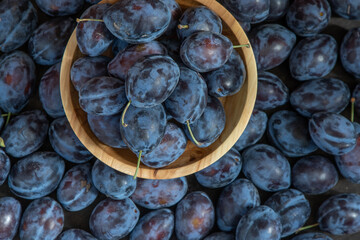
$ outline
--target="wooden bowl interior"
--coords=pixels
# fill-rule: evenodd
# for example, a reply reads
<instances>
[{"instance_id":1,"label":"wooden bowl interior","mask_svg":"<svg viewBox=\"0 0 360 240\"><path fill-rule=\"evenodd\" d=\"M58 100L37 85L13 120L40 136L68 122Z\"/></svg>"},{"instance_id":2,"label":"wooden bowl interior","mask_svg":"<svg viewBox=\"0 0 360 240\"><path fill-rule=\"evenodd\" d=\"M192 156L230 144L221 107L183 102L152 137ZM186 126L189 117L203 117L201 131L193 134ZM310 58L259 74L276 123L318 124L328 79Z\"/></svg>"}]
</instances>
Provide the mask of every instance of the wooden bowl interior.
<instances>
[{"instance_id":1,"label":"wooden bowl interior","mask_svg":"<svg viewBox=\"0 0 360 240\"><path fill-rule=\"evenodd\" d=\"M189 141L186 149L184 153L180 158L170 165L166 167L158 169L154 169L141 164L137 177L155 179L166 179L179 177L188 175L198 171L212 164L227 152L234 144L244 130L250 118L255 103L257 88L257 71L253 52L251 47L237 49L246 65L247 75L244 85L238 94L221 99L226 113L226 125L224 130L216 142L206 148L199 148ZM92 132L87 121L87 114L80 108L78 98L78 93L73 86L70 80L70 70L72 65L75 60L83 56L77 47L76 34L75 29L66 48L62 61L60 81L61 95L66 115L73 130L83 144L92 154L103 162L117 170L133 176L135 172L137 160L137 156L128 149L116 149L108 146L99 141ZM227 10L215 1L207 0L193 0L191 1L179 0L177 1L183 10L189 7L201 5L205 5L211 9L221 17L223 22L223 34L230 38L234 45L249 43L247 36L242 29L239 24ZM117 0L104 0L100 3L112 3L117 2ZM106 55L112 55L109 50Z\"/></svg>"}]
</instances>

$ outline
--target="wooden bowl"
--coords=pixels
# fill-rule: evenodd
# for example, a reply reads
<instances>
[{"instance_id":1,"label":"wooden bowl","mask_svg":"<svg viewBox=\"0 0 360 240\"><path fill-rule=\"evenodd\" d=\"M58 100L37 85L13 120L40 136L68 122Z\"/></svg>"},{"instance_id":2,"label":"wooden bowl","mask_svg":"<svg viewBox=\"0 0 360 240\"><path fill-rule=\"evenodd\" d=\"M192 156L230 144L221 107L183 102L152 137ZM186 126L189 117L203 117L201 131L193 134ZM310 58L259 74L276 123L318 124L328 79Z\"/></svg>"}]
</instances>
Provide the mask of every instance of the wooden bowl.
<instances>
[{"instance_id":1,"label":"wooden bowl","mask_svg":"<svg viewBox=\"0 0 360 240\"><path fill-rule=\"evenodd\" d=\"M166 167L158 169L151 168L141 164L137 176L141 178L154 179L167 179L185 176L199 171L215 162L221 157L233 146L244 130L249 120L254 107L257 91L257 70L252 48L237 48L244 62L247 73L246 79L242 88L237 94L221 99L226 113L226 124L225 128L217 141L207 148L199 148L189 141L186 149L182 156L170 165ZM86 113L80 108L78 98L78 93L73 86L70 79L70 72L73 62L77 59L83 56L77 46L76 33L75 29L69 40L62 60L60 80L61 95L64 108L67 117L74 132L87 149L96 157L103 162L113 168L129 175L134 175L137 163L137 156L128 149L117 149L108 146L99 141L92 132L88 124ZM193 6L205 5L212 10L222 19L223 27L223 34L230 38L234 45L249 43L248 38L239 24L235 19L224 7L214 0L176 0L183 10ZM99 3L114 3L119 0L104 0Z\"/></svg>"}]
</instances>

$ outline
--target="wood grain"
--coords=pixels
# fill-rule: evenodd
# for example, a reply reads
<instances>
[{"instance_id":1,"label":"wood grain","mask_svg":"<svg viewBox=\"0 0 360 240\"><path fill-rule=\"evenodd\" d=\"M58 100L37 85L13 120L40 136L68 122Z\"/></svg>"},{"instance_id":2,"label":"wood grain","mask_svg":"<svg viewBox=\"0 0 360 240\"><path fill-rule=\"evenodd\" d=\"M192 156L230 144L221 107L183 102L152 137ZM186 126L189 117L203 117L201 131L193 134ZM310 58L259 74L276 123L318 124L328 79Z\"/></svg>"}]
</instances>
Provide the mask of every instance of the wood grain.
<instances>
[{"instance_id":1,"label":"wood grain","mask_svg":"<svg viewBox=\"0 0 360 240\"><path fill-rule=\"evenodd\" d=\"M244 84L241 90L235 95L221 99L226 113L226 123L225 128L217 141L207 148L198 148L189 141L186 149L183 155L172 164L164 168L158 169L150 168L142 164L141 165L137 176L142 178L155 179L165 179L181 177L194 173L210 165L216 161L221 157L233 146L244 130L250 118L255 102L257 90L257 70L252 48L236 48L243 60L246 66L247 76ZM60 80L61 95L64 108L67 117L73 130L85 147L97 158L106 164L121 172L131 175L135 174L137 156L129 150L112 148L100 142L91 131L87 121L86 113L80 108L78 100L78 94L70 80L70 72L73 62L77 59L83 56L80 52L77 46L76 35L76 28L70 38L64 53L61 67ZM213 0L194 0L188 1L182 0L178 0L179 5L184 9L194 6L205 5L216 13L223 20L223 34L230 38L234 45L249 43L248 39L240 25L230 13L222 6L217 2ZM110 3L112 4L118 0L104 0L99 3Z\"/></svg>"}]
</instances>

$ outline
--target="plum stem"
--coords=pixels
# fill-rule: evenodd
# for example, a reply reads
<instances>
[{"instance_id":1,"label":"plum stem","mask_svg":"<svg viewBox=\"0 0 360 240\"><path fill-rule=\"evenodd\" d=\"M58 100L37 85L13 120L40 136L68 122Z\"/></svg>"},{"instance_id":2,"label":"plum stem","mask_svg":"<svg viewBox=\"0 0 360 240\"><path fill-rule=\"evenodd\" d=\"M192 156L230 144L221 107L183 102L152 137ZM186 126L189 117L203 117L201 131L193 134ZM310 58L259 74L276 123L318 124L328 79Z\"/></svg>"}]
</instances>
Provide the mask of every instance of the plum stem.
<instances>
[{"instance_id":1,"label":"plum stem","mask_svg":"<svg viewBox=\"0 0 360 240\"><path fill-rule=\"evenodd\" d=\"M5 126L8 125L9 121L10 121L11 113L10 111L9 113L5 114L1 114L2 117L7 117L6 121Z\"/></svg>"},{"instance_id":2,"label":"plum stem","mask_svg":"<svg viewBox=\"0 0 360 240\"><path fill-rule=\"evenodd\" d=\"M0 147L3 147L4 149L5 145L3 138L0 137Z\"/></svg>"},{"instance_id":3,"label":"plum stem","mask_svg":"<svg viewBox=\"0 0 360 240\"><path fill-rule=\"evenodd\" d=\"M248 42L248 44L234 45L233 47L234 49L238 48L247 47L245 48L250 48L250 44Z\"/></svg>"},{"instance_id":4,"label":"plum stem","mask_svg":"<svg viewBox=\"0 0 360 240\"><path fill-rule=\"evenodd\" d=\"M178 29L188 29L189 27L189 25L186 25L178 24Z\"/></svg>"},{"instance_id":5,"label":"plum stem","mask_svg":"<svg viewBox=\"0 0 360 240\"><path fill-rule=\"evenodd\" d=\"M136 179L140 165L141 160L142 150L139 151L139 152L137 165L135 173L133 178Z\"/></svg>"},{"instance_id":6,"label":"plum stem","mask_svg":"<svg viewBox=\"0 0 360 240\"><path fill-rule=\"evenodd\" d=\"M88 21L99 22L104 22L104 20L100 19L86 19L88 18L81 19L77 18L76 21L77 23L82 22Z\"/></svg>"},{"instance_id":7,"label":"plum stem","mask_svg":"<svg viewBox=\"0 0 360 240\"><path fill-rule=\"evenodd\" d=\"M126 113L131 103L131 101L130 99L126 106L122 114L121 121L123 127L127 127L128 126L125 122L124 120L125 116Z\"/></svg>"},{"instance_id":8,"label":"plum stem","mask_svg":"<svg viewBox=\"0 0 360 240\"><path fill-rule=\"evenodd\" d=\"M318 226L320 224L318 223L310 225L303 227L302 227L296 230L295 234L296 234L304 230L310 229Z\"/></svg>"},{"instance_id":9,"label":"plum stem","mask_svg":"<svg viewBox=\"0 0 360 240\"><path fill-rule=\"evenodd\" d=\"M199 142L198 142L194 136L190 126L190 123L188 119L186 122L188 130L193 141L197 146L201 146L203 144Z\"/></svg>"},{"instance_id":10,"label":"plum stem","mask_svg":"<svg viewBox=\"0 0 360 240\"><path fill-rule=\"evenodd\" d=\"M355 105L354 107L355 103L355 99L353 96L351 99L351 122L354 122L354 109Z\"/></svg>"}]
</instances>

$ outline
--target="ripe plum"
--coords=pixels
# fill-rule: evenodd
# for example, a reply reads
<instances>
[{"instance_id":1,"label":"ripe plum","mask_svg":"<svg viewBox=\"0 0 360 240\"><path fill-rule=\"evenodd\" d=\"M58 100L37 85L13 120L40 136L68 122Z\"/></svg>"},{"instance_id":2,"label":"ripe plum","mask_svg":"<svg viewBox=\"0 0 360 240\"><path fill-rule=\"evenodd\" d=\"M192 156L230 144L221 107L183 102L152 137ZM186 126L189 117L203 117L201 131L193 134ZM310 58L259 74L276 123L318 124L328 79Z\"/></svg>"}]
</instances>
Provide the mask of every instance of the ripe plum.
<instances>
[{"instance_id":1,"label":"ripe plum","mask_svg":"<svg viewBox=\"0 0 360 240\"><path fill-rule=\"evenodd\" d=\"M97 240L94 236L87 232L83 230L79 229L75 229L73 228L74 229L69 229L65 231L55 239L58 240L93 240Z\"/></svg>"},{"instance_id":2,"label":"ripe plum","mask_svg":"<svg viewBox=\"0 0 360 240\"><path fill-rule=\"evenodd\" d=\"M10 171L11 165L10 159L5 152L1 149L0 150L0 186L5 182L7 178Z\"/></svg>"},{"instance_id":3,"label":"ripe plum","mask_svg":"<svg viewBox=\"0 0 360 240\"><path fill-rule=\"evenodd\" d=\"M341 43L340 50L340 57L342 65L346 71L353 75L356 78L360 78L360 62L356 60L359 59L360 53L360 27L356 28L354 28L348 31L344 37Z\"/></svg>"},{"instance_id":4,"label":"ripe plum","mask_svg":"<svg viewBox=\"0 0 360 240\"><path fill-rule=\"evenodd\" d=\"M14 238L18 230L18 227L20 222L22 209L21 205L19 201L12 197L1 197L0 200L0 239L4 239L5 240Z\"/></svg>"},{"instance_id":5,"label":"ripe plum","mask_svg":"<svg viewBox=\"0 0 360 240\"><path fill-rule=\"evenodd\" d=\"M72 15L78 13L82 8L84 4L84 0L35 0L38 7L44 12L48 15L53 16L61 16Z\"/></svg>"}]
</instances>

